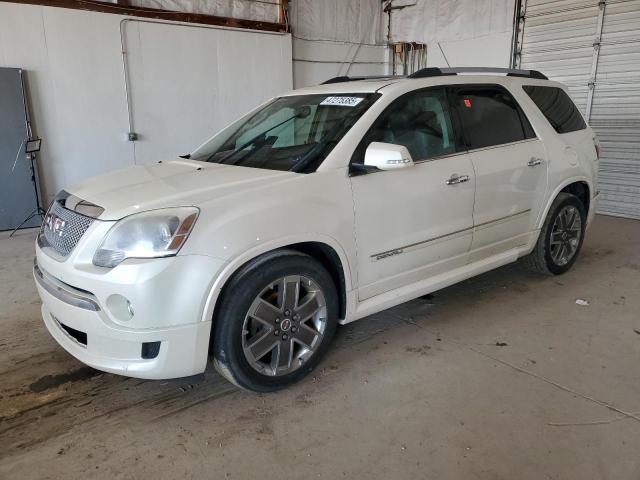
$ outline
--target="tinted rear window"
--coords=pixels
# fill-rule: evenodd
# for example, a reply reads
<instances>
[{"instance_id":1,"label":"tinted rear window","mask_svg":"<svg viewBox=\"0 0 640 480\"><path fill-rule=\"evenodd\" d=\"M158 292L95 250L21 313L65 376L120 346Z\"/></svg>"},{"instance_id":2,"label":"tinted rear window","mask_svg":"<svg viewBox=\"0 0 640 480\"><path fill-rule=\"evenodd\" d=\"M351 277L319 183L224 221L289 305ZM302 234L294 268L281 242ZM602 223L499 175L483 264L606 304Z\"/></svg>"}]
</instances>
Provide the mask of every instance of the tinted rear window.
<instances>
[{"instance_id":1,"label":"tinted rear window","mask_svg":"<svg viewBox=\"0 0 640 480\"><path fill-rule=\"evenodd\" d=\"M538 107L553 127L559 133L566 133L584 129L586 128L586 124L577 108L565 91L560 88L555 87L533 86L522 86L525 91Z\"/></svg>"},{"instance_id":2,"label":"tinted rear window","mask_svg":"<svg viewBox=\"0 0 640 480\"><path fill-rule=\"evenodd\" d=\"M486 87L458 87L457 92L457 101L463 125L463 129L469 149L474 149L520 141L536 137L530 124L513 98L505 89L495 86Z\"/></svg>"}]
</instances>

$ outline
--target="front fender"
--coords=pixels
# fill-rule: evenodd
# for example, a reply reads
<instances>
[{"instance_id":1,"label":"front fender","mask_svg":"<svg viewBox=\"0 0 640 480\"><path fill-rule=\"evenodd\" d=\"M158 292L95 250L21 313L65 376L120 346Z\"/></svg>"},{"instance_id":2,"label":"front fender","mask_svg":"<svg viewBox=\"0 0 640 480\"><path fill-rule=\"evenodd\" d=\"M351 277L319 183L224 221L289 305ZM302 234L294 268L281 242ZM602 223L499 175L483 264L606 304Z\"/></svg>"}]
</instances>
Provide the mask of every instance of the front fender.
<instances>
[{"instance_id":1,"label":"front fender","mask_svg":"<svg viewBox=\"0 0 640 480\"><path fill-rule=\"evenodd\" d=\"M322 243L335 251L342 264L346 292L352 291L356 282L354 276L355 241L353 225L353 201L346 169L306 174L297 174L247 190L239 189L231 194L199 205L201 213L191 234L181 253L205 255L225 261L224 268L212 275L209 293L203 313L203 319L210 319L218 296L225 283L238 268L253 258L273 250L304 242Z\"/></svg>"},{"instance_id":2,"label":"front fender","mask_svg":"<svg viewBox=\"0 0 640 480\"><path fill-rule=\"evenodd\" d=\"M321 243L331 248L337 253L342 265L347 293L353 289L353 284L349 259L344 250L337 240L327 235L315 234L299 234L297 235L292 235L268 241L244 251L225 264L223 268L213 280L204 307L202 321L209 321L212 319L216 304L220 294L223 288L234 273L245 264L251 260L269 252L296 244L307 242L312 242ZM351 296L347 294L347 302ZM351 307L347 304L347 312Z\"/></svg>"}]
</instances>

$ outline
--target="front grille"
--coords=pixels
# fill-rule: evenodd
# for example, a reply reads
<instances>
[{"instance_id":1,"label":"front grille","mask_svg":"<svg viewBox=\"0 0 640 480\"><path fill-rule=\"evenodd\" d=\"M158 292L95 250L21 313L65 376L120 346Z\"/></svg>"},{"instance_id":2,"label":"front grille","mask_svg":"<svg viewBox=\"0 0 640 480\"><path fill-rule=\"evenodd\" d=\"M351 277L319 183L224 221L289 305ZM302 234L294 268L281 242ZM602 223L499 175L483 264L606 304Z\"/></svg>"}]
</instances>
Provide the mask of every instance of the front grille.
<instances>
[{"instance_id":1,"label":"front grille","mask_svg":"<svg viewBox=\"0 0 640 480\"><path fill-rule=\"evenodd\" d=\"M43 234L48 246L52 247L57 253L64 257L68 256L73 250L90 225L93 223L94 219L77 213L62 207L58 201L54 201L47 213L43 227Z\"/></svg>"}]
</instances>

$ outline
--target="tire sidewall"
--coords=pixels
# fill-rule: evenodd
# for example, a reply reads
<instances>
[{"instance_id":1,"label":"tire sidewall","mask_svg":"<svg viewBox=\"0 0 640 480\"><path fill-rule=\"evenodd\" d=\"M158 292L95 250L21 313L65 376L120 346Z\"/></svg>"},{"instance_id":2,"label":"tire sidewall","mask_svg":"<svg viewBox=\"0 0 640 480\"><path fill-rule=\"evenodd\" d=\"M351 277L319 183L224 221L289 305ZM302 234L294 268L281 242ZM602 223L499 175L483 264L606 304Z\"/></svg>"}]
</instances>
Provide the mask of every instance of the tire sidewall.
<instances>
[{"instance_id":1,"label":"tire sidewall","mask_svg":"<svg viewBox=\"0 0 640 480\"><path fill-rule=\"evenodd\" d=\"M550 213L548 223L544 233L545 235L544 242L544 256L546 265L550 272L557 275L562 274L569 270L575 262L580 252L584 238L586 226L586 214L585 209L581 201L576 197L568 194L565 198L558 202ZM556 264L553 259L551 253L551 235L553 230L553 226L560 211L567 206L573 206L578 210L581 221L581 230L579 242L575 253L567 264L561 266Z\"/></svg>"},{"instance_id":2,"label":"tire sidewall","mask_svg":"<svg viewBox=\"0 0 640 480\"><path fill-rule=\"evenodd\" d=\"M239 386L254 391L266 392L279 389L296 382L308 374L319 362L328 348L336 328L339 308L335 286L328 272L315 260L305 255L294 254L280 256L249 266L233 278L224 293L219 314L215 320L214 359L218 368L223 370L223 374ZM255 370L246 359L242 345L242 330L245 317L254 299L272 282L288 275L300 275L312 279L322 289L327 305L327 322L321 343L315 352L302 367L286 375L275 377L264 375Z\"/></svg>"}]
</instances>

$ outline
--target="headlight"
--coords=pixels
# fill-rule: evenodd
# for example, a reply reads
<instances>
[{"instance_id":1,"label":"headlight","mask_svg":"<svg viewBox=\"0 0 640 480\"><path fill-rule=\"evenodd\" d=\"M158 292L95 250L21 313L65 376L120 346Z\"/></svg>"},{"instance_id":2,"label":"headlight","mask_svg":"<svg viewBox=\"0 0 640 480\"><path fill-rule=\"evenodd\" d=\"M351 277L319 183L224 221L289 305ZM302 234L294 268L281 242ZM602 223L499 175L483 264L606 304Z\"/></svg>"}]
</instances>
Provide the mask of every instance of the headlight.
<instances>
[{"instance_id":1,"label":"headlight","mask_svg":"<svg viewBox=\"0 0 640 480\"><path fill-rule=\"evenodd\" d=\"M93 257L93 265L111 268L117 265L127 258L150 258L175 256L188 237L195 223L199 210L194 207L177 207L138 213L124 218L117 222L108 232Z\"/></svg>"}]
</instances>

